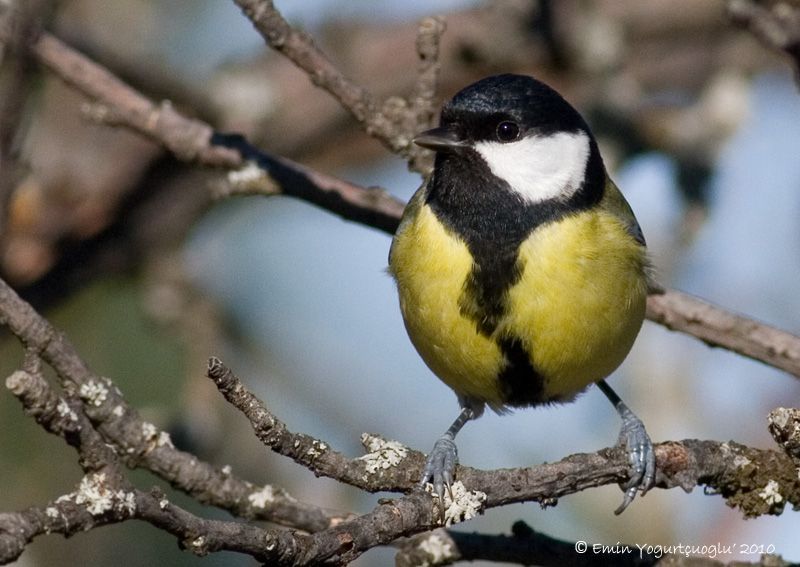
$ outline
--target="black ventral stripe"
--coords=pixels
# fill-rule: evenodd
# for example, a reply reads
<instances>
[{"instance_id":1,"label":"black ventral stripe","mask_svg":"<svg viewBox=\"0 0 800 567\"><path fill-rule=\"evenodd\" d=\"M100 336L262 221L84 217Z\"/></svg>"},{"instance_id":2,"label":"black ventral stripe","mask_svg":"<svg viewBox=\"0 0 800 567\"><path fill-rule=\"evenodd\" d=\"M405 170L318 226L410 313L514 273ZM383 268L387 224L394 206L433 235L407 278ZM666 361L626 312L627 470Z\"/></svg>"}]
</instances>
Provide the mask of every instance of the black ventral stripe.
<instances>
[{"instance_id":1,"label":"black ventral stripe","mask_svg":"<svg viewBox=\"0 0 800 567\"><path fill-rule=\"evenodd\" d=\"M498 375L498 381L502 390L504 403L514 407L539 405L548 401L544 396L544 377L532 366L530 354L527 352L518 338L505 338L497 341L506 359L506 365Z\"/></svg>"}]
</instances>

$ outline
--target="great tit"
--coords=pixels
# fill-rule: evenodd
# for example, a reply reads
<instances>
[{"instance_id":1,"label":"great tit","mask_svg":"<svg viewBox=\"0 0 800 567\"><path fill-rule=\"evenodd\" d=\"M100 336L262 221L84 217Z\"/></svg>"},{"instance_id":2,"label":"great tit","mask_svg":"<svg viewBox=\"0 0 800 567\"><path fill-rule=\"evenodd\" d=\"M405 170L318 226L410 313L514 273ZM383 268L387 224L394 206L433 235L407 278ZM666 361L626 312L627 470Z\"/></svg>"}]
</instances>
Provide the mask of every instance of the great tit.
<instances>
[{"instance_id":1,"label":"great tit","mask_svg":"<svg viewBox=\"0 0 800 567\"><path fill-rule=\"evenodd\" d=\"M480 416L486 406L500 413L512 408L571 401L594 382L617 409L623 422L619 440L627 449L632 470L618 514L655 482L655 453L643 424L604 381L626 358L641 327L645 313L649 269L644 236L628 203L608 176L595 139L581 115L553 89L533 77L505 74L485 78L459 91L442 109L440 126L417 135L413 142L436 152L433 173L408 203L390 249L389 269L397 284L401 311L409 337L429 369L456 393L462 410L451 426L436 442L426 461L421 485L431 480L440 498L453 480L458 455L454 439L465 423Z\"/></svg>"}]
</instances>

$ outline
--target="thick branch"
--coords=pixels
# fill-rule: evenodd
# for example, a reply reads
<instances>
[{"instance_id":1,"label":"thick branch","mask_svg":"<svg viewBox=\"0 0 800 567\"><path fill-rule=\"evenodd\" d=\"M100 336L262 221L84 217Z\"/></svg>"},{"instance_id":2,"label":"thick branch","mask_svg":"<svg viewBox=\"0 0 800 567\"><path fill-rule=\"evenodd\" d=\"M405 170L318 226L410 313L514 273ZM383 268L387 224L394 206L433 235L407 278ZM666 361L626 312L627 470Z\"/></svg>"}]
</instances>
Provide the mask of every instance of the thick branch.
<instances>
[{"instance_id":1,"label":"thick branch","mask_svg":"<svg viewBox=\"0 0 800 567\"><path fill-rule=\"evenodd\" d=\"M685 293L675 290L668 290L663 293L653 293L648 297L647 310L647 318L670 329L696 337L712 347L721 347L788 372L796 377L800 377L800 337L723 309Z\"/></svg>"},{"instance_id":2,"label":"thick branch","mask_svg":"<svg viewBox=\"0 0 800 567\"><path fill-rule=\"evenodd\" d=\"M780 513L787 502L800 503L800 485L793 460L780 451L753 449L733 442L723 443L711 441L685 440L678 442L666 442L657 445L657 486L664 488L680 487L689 492L695 486L704 485L721 494L729 505L739 507L746 516ZM292 433L220 360L210 359L208 373L228 401L246 416L260 440L273 451L293 459L318 475L324 475L369 491L413 491L421 474L424 458L422 454L392 442L371 438L371 453L356 459L350 459L331 449L328 444L305 435ZM455 476L470 490L486 494L485 508L529 501L548 502L589 488L625 482L630 471L627 456L619 447L588 454L575 454L557 462L522 468L486 471L459 466ZM776 499L761 494L776 482L781 497Z\"/></svg>"}]
</instances>

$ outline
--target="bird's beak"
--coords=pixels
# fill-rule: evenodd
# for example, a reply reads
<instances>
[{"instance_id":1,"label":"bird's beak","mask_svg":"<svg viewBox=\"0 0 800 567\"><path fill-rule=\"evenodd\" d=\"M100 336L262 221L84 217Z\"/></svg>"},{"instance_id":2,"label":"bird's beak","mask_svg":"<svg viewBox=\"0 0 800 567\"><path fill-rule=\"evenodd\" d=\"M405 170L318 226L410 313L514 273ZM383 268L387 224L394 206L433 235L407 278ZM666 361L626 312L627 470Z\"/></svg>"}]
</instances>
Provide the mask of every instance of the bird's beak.
<instances>
[{"instance_id":1,"label":"bird's beak","mask_svg":"<svg viewBox=\"0 0 800 567\"><path fill-rule=\"evenodd\" d=\"M462 138L459 132L451 126L442 126L425 131L417 135L413 140L415 144L435 151L444 152L451 152L458 148L466 146L466 142Z\"/></svg>"}]
</instances>

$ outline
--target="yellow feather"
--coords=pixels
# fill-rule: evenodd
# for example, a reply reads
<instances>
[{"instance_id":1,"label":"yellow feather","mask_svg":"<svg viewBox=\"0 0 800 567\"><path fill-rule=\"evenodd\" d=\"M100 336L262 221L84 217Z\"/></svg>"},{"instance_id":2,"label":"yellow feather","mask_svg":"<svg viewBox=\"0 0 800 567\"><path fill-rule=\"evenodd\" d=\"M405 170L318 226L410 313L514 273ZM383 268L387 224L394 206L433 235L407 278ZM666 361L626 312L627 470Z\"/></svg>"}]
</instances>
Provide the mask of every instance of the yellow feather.
<instances>
[{"instance_id":1,"label":"yellow feather","mask_svg":"<svg viewBox=\"0 0 800 567\"><path fill-rule=\"evenodd\" d=\"M526 351L532 354L533 365L545 379L544 395L549 398L570 398L590 384L607 376L616 369L628 353L641 326L645 310L646 290L644 249L630 237L625 226L616 216L601 208L595 208L538 228L520 247L520 258L524 265L521 280L509 290L510 309L498 332L521 338Z\"/></svg>"},{"instance_id":2,"label":"yellow feather","mask_svg":"<svg viewBox=\"0 0 800 567\"><path fill-rule=\"evenodd\" d=\"M478 333L475 323L461 315L458 302L465 281L472 268L472 257L463 241L447 231L428 206L422 206L416 196L409 205L412 213L401 226L393 243L390 258L390 269L397 281L401 310L409 336L423 359L432 371L457 393L485 400L499 407L503 403L495 379L504 362L503 355L495 342Z\"/></svg>"}]
</instances>

